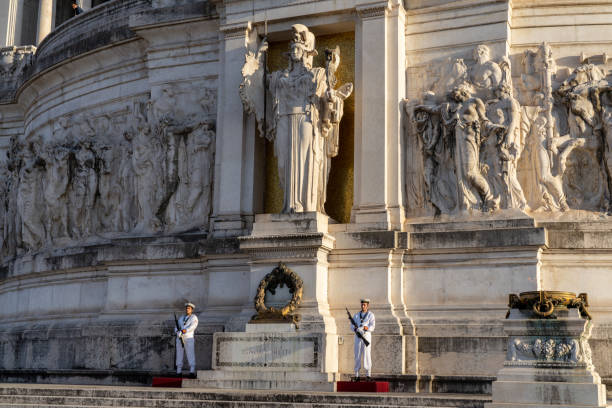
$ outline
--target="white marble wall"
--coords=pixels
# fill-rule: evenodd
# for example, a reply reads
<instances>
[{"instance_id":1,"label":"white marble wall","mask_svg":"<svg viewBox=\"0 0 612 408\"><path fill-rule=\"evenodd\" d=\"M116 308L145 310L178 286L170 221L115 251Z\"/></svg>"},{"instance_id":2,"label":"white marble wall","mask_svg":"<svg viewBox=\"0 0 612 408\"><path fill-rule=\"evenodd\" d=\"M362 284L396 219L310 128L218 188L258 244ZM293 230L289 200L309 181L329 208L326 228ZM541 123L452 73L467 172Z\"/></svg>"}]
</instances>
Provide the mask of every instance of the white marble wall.
<instances>
[{"instance_id":1,"label":"white marble wall","mask_svg":"<svg viewBox=\"0 0 612 408\"><path fill-rule=\"evenodd\" d=\"M194 300L206 321L225 325L226 330L242 330L252 311L253 290L270 265L252 260L254 255L239 251L233 237L249 234L256 214L261 212L263 154L261 140L255 136L254 120L243 112L238 90L248 40L255 41L267 28L270 40L286 40L294 23L306 24L316 34L355 31L355 158L354 203L350 225L330 224L328 233L336 243L324 253L295 263L316 287L305 289L310 302L302 309L331 336L339 336L337 368L342 372L351 372L352 339L343 307L358 308L358 299L370 296L377 319L374 372L437 374L494 374L504 358L502 325L507 294L541 288L588 292L601 330L593 336L605 340L610 330L612 299L605 290L612 246L604 213L573 214L546 222L573 233L585 227L588 231L564 240L543 220L518 213L503 213L493 220L480 212L463 218L417 218L408 206L406 185L423 175L406 170L406 119L401 100L418 97L438 79L437 68L455 57L469 62L475 45L486 43L494 60L509 56L516 72L522 53L547 38L561 68L576 68L583 53L594 60L612 52L610 5L560 7L554 0L533 9L530 2L472 2L413 2L361 0L301 2L228 0L217 14L187 18L190 2L156 1L154 7L177 6L181 12L166 21L157 21L144 11L130 20L136 36L47 66L22 84L13 103L0 104L0 163L11 138L52 138L60 119L67 117L80 125L82 116L109 117L119 137L138 121L134 102L150 102L155 120L170 119L183 125L194 120L216 124L209 213L195 220L198 231L192 243L168 236L189 228L126 231L122 234L93 235L79 242L22 252L11 267L0 270L0 325L33 319L86 317L99 320L143 316L161 321L186 299ZM50 36L40 55L52 58L51 48L71 38L71 28L82 33L97 21L82 19ZM122 250L120 238L132 243ZM588 216L591 226L578 225ZM612 373L611 365L601 373Z\"/></svg>"}]
</instances>

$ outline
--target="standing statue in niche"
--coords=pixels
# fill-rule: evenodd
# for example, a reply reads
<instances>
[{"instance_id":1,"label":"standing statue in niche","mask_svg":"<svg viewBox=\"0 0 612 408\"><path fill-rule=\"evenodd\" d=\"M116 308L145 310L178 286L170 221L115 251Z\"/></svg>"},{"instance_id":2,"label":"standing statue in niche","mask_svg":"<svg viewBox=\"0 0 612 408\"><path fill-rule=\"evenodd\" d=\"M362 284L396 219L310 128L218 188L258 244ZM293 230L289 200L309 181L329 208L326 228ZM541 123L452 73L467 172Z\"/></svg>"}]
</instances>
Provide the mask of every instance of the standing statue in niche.
<instances>
[{"instance_id":1,"label":"standing statue in niche","mask_svg":"<svg viewBox=\"0 0 612 408\"><path fill-rule=\"evenodd\" d=\"M337 67L339 56L338 48L331 52L327 69L312 67L313 58L316 54L314 34L301 24L292 25L293 36L290 46L288 69L265 75L264 58L268 43L263 42L257 54L247 53L240 93L246 112L255 114L259 128L269 140L273 140L280 182L284 195L282 213L317 211L324 212L326 189L329 167L328 159L338 152L334 140L326 143L326 138L336 137L337 127L343 114L343 101L352 92L352 85L348 84L334 90L333 73Z\"/></svg>"}]
</instances>

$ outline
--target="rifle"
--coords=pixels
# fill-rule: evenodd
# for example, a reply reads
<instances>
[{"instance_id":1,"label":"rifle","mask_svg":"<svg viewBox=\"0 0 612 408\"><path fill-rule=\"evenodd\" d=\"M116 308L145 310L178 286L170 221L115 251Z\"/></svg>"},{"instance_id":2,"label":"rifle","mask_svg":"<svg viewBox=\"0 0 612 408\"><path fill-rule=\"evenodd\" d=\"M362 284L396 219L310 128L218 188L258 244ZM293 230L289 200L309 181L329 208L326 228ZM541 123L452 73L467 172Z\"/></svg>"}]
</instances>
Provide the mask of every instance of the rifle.
<instances>
[{"instance_id":1,"label":"rifle","mask_svg":"<svg viewBox=\"0 0 612 408\"><path fill-rule=\"evenodd\" d=\"M174 315L174 316L176 328L179 333L179 337L181 341L182 347L185 348L185 342L183 337L181 328L180 328L176 314L175 312Z\"/></svg>"},{"instance_id":2,"label":"rifle","mask_svg":"<svg viewBox=\"0 0 612 408\"><path fill-rule=\"evenodd\" d=\"M370 343L369 342L363 335L358 329L359 326L357 325L348 309L347 307L346 310L348 317L351 323L355 328L355 334L363 341L367 348L368 345L369 346Z\"/></svg>"}]
</instances>

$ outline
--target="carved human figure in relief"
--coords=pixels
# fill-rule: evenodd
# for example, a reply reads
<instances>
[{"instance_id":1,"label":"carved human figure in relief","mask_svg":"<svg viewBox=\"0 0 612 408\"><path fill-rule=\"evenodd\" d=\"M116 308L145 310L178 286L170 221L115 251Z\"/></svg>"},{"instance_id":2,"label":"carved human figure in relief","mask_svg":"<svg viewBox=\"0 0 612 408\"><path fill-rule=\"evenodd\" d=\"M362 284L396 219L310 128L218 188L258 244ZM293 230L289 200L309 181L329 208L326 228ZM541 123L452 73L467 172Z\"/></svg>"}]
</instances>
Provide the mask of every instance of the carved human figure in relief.
<instances>
[{"instance_id":1,"label":"carved human figure in relief","mask_svg":"<svg viewBox=\"0 0 612 408\"><path fill-rule=\"evenodd\" d=\"M499 65L493 61L490 60L490 50L486 45L480 44L475 47L473 51L473 57L476 62L469 70L469 79L476 89L478 95L480 95L484 92L489 93L500 85L502 80L502 71Z\"/></svg>"},{"instance_id":2,"label":"carved human figure in relief","mask_svg":"<svg viewBox=\"0 0 612 408\"><path fill-rule=\"evenodd\" d=\"M596 109L601 117L604 139L604 145L603 149L606 166L608 187L609 191L612 192L612 84L597 89L594 93L596 105ZM608 208L612 208L612 197L610 197L611 203Z\"/></svg>"},{"instance_id":3,"label":"carved human figure in relief","mask_svg":"<svg viewBox=\"0 0 612 408\"><path fill-rule=\"evenodd\" d=\"M326 186L320 185L327 182L328 152L333 155L336 149L333 142L325 144L325 135L334 137L334 132L328 132L329 127L324 123L321 117L324 109L331 108L333 112L325 113L337 123L342 116L342 106L339 102L347 97L351 90L348 86L334 91L325 69L312 67L313 56L317 55L314 34L301 24L292 25L293 37L290 44L289 65L285 70L273 72L266 79L267 89L263 89L263 59L268 43L263 43L256 55L247 54L240 94L247 113L254 113L258 122L259 129L264 131L267 138L274 141L275 155L277 159L280 183L284 193L282 213L313 211L324 212ZM270 112L267 116L267 128L263 130L264 110L262 104L267 105ZM267 91L269 97L265 103L263 97Z\"/></svg>"},{"instance_id":4,"label":"carved human figure in relief","mask_svg":"<svg viewBox=\"0 0 612 408\"><path fill-rule=\"evenodd\" d=\"M515 208L526 209L526 200L517 177L517 163L521 155L523 148L521 137L520 119L521 109L517 100L513 97L512 88L509 84L502 83L495 91L496 98L487 102L487 115L491 122L504 126L506 129L500 141L495 137L487 139L486 143L492 147L491 161L489 171L495 174L497 193L502 201L501 208Z\"/></svg>"},{"instance_id":5,"label":"carved human figure in relief","mask_svg":"<svg viewBox=\"0 0 612 408\"><path fill-rule=\"evenodd\" d=\"M17 195L18 209L21 222L21 238L18 242L22 248L28 251L38 249L44 243L45 233L43 219L43 210L41 193L42 187L42 164L36 150L37 143L30 141L21 150L21 160L19 172L19 181Z\"/></svg>"},{"instance_id":6,"label":"carved human figure in relief","mask_svg":"<svg viewBox=\"0 0 612 408\"><path fill-rule=\"evenodd\" d=\"M432 113L440 114L448 135L453 138L454 142L453 158L455 163L455 172L457 180L458 198L459 209L464 210L481 209L485 211L499 209L499 198L494 197L488 182L481 172L480 159L480 150L483 140L490 134L497 138L501 138L506 126L492 123L486 116L485 106L481 99L471 96L472 91L469 85L465 84L454 89L449 96L451 101L435 107L427 105L421 105L416 108L416 112L423 110Z\"/></svg>"},{"instance_id":7,"label":"carved human figure in relief","mask_svg":"<svg viewBox=\"0 0 612 408\"><path fill-rule=\"evenodd\" d=\"M535 184L539 187L542 198L548 209L558 208L562 211L569 210L560 178L552 174L553 164L552 159L556 156L558 139L549 140L547 133L547 117L540 113L532 124L526 139L530 153L530 159L535 178Z\"/></svg>"},{"instance_id":8,"label":"carved human figure in relief","mask_svg":"<svg viewBox=\"0 0 612 408\"><path fill-rule=\"evenodd\" d=\"M43 159L45 163L44 192L43 190L46 207L46 226L47 236L50 241L69 237L68 224L68 209L67 194L70 177L70 166L69 162L70 150L68 147L58 143L48 143L44 151Z\"/></svg>"},{"instance_id":9,"label":"carved human figure in relief","mask_svg":"<svg viewBox=\"0 0 612 408\"><path fill-rule=\"evenodd\" d=\"M154 133L149 120L150 108L149 104L134 103L134 108L136 127L132 143L132 167L134 175L134 190L136 194L138 221L134 229L137 232L155 232L162 226L156 214L161 200L157 185L163 176L159 168L164 159L161 143Z\"/></svg>"},{"instance_id":10,"label":"carved human figure in relief","mask_svg":"<svg viewBox=\"0 0 612 408\"><path fill-rule=\"evenodd\" d=\"M78 119L81 133L76 138L73 150L73 165L71 183L69 191L69 211L71 235L74 239L91 236L90 235L94 227L94 223L92 218L96 193L98 186L98 179L96 169L96 157L94 152L95 128L91 117L83 115Z\"/></svg>"},{"instance_id":11,"label":"carved human figure in relief","mask_svg":"<svg viewBox=\"0 0 612 408\"><path fill-rule=\"evenodd\" d=\"M567 109L567 118L569 130L569 141L559 148L559 164L561 173L566 173L565 179L567 187L571 193L572 205L584 209L591 209L595 210L608 209L609 203L604 199L607 194L608 185L605 166L599 158L603 145L601 113L597 109L598 102L595 95L601 90L610 86L602 71L592 64L582 64L576 68L567 80L563 82L557 91ZM582 183L587 172L591 177L589 181Z\"/></svg>"},{"instance_id":12,"label":"carved human figure in relief","mask_svg":"<svg viewBox=\"0 0 612 408\"><path fill-rule=\"evenodd\" d=\"M10 174L5 162L0 162L0 258L4 254L7 246L6 240L8 235L8 222L7 217L8 213L9 181Z\"/></svg>"}]
</instances>

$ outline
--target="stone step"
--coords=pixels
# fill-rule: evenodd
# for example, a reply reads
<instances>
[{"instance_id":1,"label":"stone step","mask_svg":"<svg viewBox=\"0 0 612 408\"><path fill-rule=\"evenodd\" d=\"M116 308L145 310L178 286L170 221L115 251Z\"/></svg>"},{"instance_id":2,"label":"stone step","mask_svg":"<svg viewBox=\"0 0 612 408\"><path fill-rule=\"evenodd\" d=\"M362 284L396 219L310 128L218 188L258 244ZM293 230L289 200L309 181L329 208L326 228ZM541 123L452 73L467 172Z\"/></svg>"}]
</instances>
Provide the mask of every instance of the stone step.
<instances>
[{"instance_id":1,"label":"stone step","mask_svg":"<svg viewBox=\"0 0 612 408\"><path fill-rule=\"evenodd\" d=\"M285 408L294 407L303 408L310 407L325 408L366 407L389 408L401 406L408 407L429 407L450 408L455 407L482 408L485 402L490 402L490 397L485 395L386 393L382 394L315 392L251 391L196 389L157 389L138 387L87 386L0 384L0 406L8 406L67 407L71 406L90 407L171 408L216 407L220 408L231 407Z\"/></svg>"},{"instance_id":2,"label":"stone step","mask_svg":"<svg viewBox=\"0 0 612 408\"><path fill-rule=\"evenodd\" d=\"M337 375L330 373L311 372L263 371L241 370L203 370L197 372L197 379L187 379L183 380L183 388L212 388L242 390L252 390L299 391L303 390L327 392L331 392L335 391L335 382Z\"/></svg>"}]
</instances>

